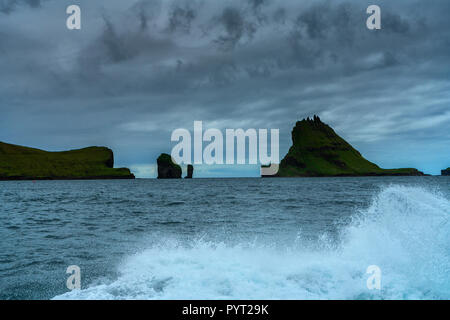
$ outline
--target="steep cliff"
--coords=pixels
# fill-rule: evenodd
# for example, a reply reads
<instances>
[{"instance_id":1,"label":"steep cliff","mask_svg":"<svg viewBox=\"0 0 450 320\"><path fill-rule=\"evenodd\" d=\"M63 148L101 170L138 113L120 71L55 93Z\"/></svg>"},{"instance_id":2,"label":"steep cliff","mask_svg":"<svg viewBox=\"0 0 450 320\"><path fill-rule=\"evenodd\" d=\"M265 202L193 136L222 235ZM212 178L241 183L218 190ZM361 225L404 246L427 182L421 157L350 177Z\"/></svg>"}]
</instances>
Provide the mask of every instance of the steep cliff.
<instances>
[{"instance_id":1,"label":"steep cliff","mask_svg":"<svg viewBox=\"0 0 450 320\"><path fill-rule=\"evenodd\" d=\"M38 149L31 148L0 142L0 180L49 180L72 179L134 179L134 175L126 168L113 169L114 163L113 151L105 147L89 147L83 149L59 152L49 152Z\"/></svg>"},{"instance_id":2,"label":"steep cliff","mask_svg":"<svg viewBox=\"0 0 450 320\"><path fill-rule=\"evenodd\" d=\"M158 179L180 179L182 174L182 170L180 166L174 162L172 160L171 156L168 154L163 153L159 156L157 160L158 170Z\"/></svg>"},{"instance_id":3,"label":"steep cliff","mask_svg":"<svg viewBox=\"0 0 450 320\"><path fill-rule=\"evenodd\" d=\"M192 179L193 177L193 173L194 169L193 165L189 164L187 166L187 176L184 178L188 179Z\"/></svg>"},{"instance_id":4,"label":"steep cliff","mask_svg":"<svg viewBox=\"0 0 450 320\"><path fill-rule=\"evenodd\" d=\"M277 176L280 177L292 177L301 176L305 177L336 176L373 176L396 175L423 175L423 173L414 168L394 169L382 169L375 164L365 159L361 154L342 138L336 134L332 128L321 121L319 117L315 116L311 119L305 119L298 121L292 131L292 138L293 144L288 153L281 162Z\"/></svg>"}]
</instances>

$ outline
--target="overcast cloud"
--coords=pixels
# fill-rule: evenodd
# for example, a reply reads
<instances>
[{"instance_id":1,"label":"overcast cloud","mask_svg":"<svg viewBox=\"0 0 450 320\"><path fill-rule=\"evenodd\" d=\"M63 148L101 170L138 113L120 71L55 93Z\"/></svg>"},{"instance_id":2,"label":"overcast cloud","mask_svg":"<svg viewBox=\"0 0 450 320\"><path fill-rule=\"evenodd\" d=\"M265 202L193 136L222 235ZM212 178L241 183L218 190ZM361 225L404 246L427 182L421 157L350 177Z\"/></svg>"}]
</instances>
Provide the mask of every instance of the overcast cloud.
<instances>
[{"instance_id":1,"label":"overcast cloud","mask_svg":"<svg viewBox=\"0 0 450 320\"><path fill-rule=\"evenodd\" d=\"M155 172L151 166L160 152L170 152L173 145L170 140L171 131L180 127L192 130L194 120L203 120L205 127L228 128L280 128L281 158L291 145L290 132L297 119L317 114L370 160L385 168L414 167L434 175L450 164L450 2L446 0L422 1L400 0L381 1L215 0L205 1L111 0L59 1L53 0L0 0L0 141L54 150L100 145L110 146L115 152L116 165L132 167L139 176L154 176ZM66 6L77 3L82 8L82 31L69 31L66 27ZM366 28L366 8L371 4L379 4L382 10L382 29L374 32ZM259 171L253 166L247 169L203 169L202 175L258 175Z\"/></svg>"}]
</instances>

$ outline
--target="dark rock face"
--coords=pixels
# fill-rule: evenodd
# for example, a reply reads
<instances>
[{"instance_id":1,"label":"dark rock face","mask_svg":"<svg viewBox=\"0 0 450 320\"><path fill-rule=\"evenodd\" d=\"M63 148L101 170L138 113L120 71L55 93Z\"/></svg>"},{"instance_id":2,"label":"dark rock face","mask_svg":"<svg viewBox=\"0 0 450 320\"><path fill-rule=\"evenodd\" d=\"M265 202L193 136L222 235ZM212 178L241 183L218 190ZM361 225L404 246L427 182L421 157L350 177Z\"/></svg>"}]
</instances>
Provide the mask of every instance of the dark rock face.
<instances>
[{"instance_id":1,"label":"dark rock face","mask_svg":"<svg viewBox=\"0 0 450 320\"><path fill-rule=\"evenodd\" d=\"M193 173L194 169L193 165L189 164L187 167L187 177L186 175L185 179L192 179L193 177Z\"/></svg>"},{"instance_id":2,"label":"dark rock face","mask_svg":"<svg viewBox=\"0 0 450 320\"><path fill-rule=\"evenodd\" d=\"M109 155L109 156L105 163L106 167L110 168L114 168L114 155L112 150L108 149Z\"/></svg>"},{"instance_id":3,"label":"dark rock face","mask_svg":"<svg viewBox=\"0 0 450 320\"><path fill-rule=\"evenodd\" d=\"M441 175L444 176L450 176L450 166L449 168L442 170L441 171Z\"/></svg>"},{"instance_id":4,"label":"dark rock face","mask_svg":"<svg viewBox=\"0 0 450 320\"><path fill-rule=\"evenodd\" d=\"M383 169L364 158L361 154L342 138L329 126L321 121L317 115L312 118L309 118L298 121L292 131L292 139L293 143L288 153L280 163L278 174L275 176L282 177L322 177L345 176L389 176L393 175L404 176L419 176L424 174L413 168L391 169Z\"/></svg>"},{"instance_id":5,"label":"dark rock face","mask_svg":"<svg viewBox=\"0 0 450 320\"><path fill-rule=\"evenodd\" d=\"M158 170L158 179L180 179L182 174L182 171L180 166L174 162L172 160L171 156L167 154L164 153L159 156L157 160Z\"/></svg>"}]
</instances>

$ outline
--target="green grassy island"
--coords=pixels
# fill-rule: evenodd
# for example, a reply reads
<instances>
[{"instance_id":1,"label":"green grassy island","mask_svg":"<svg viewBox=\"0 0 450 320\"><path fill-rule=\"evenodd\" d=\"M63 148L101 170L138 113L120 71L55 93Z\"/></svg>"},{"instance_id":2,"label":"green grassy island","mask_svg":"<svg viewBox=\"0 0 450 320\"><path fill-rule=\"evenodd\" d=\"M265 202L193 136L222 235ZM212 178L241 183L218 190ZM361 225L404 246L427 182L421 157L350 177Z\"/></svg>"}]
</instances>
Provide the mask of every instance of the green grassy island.
<instances>
[{"instance_id":1,"label":"green grassy island","mask_svg":"<svg viewBox=\"0 0 450 320\"><path fill-rule=\"evenodd\" d=\"M361 154L342 138L336 134L334 130L329 126L321 121L319 117L315 116L313 119L305 119L298 121L292 131L292 136L293 144L286 156L281 161L278 173L275 177L322 177L345 176L419 176L424 174L414 168L392 169L382 169L375 164L365 159Z\"/></svg>"},{"instance_id":2,"label":"green grassy island","mask_svg":"<svg viewBox=\"0 0 450 320\"><path fill-rule=\"evenodd\" d=\"M126 168L113 168L114 164L114 158L112 150L105 147L89 147L83 149L59 152L49 152L37 149L14 145L0 142L0 180L50 180L93 179L135 179L134 175Z\"/></svg>"}]
</instances>

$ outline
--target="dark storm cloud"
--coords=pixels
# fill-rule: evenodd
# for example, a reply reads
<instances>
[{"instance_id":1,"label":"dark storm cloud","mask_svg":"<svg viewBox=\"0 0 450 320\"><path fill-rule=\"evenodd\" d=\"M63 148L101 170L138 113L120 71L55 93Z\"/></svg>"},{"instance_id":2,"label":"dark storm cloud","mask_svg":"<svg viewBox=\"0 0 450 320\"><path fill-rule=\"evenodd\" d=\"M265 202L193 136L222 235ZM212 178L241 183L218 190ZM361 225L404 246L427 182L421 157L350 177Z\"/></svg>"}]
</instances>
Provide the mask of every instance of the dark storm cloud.
<instances>
[{"instance_id":1,"label":"dark storm cloud","mask_svg":"<svg viewBox=\"0 0 450 320\"><path fill-rule=\"evenodd\" d=\"M196 13L193 9L188 6L182 7L176 6L170 11L169 22L169 29L173 32L179 30L189 33L191 28L191 24L196 17Z\"/></svg>"},{"instance_id":2,"label":"dark storm cloud","mask_svg":"<svg viewBox=\"0 0 450 320\"><path fill-rule=\"evenodd\" d=\"M18 7L22 5L25 5L30 7L35 8L39 7L41 4L41 0L0 0L0 12L7 14L11 13L13 11Z\"/></svg>"},{"instance_id":3,"label":"dark storm cloud","mask_svg":"<svg viewBox=\"0 0 450 320\"><path fill-rule=\"evenodd\" d=\"M130 8L130 12L132 12L139 19L141 31L147 29L153 20L160 14L162 5L162 0L139 0L134 3Z\"/></svg>"},{"instance_id":4,"label":"dark storm cloud","mask_svg":"<svg viewBox=\"0 0 450 320\"><path fill-rule=\"evenodd\" d=\"M191 128L194 120L203 120L206 126L222 128L280 128L283 154L290 144L290 130L296 119L318 114L367 156L385 166L410 166L418 153L427 155L426 163L433 163L422 168L437 171L441 155L432 152L450 147L450 93L450 22L446 15L450 6L445 0L425 4L421 1L379 1L382 11L382 30L370 31L365 27L369 2L353 1L277 1L273 0L187 1L140 0L136 1L78 1L82 9L82 31L67 31L64 22L66 2L50 1L0 1L0 67L2 71L0 75L0 140L56 149L106 143L117 150L118 163L125 165L150 163L158 152L170 152L170 132L177 127ZM395 157L390 156L396 149L402 149Z\"/></svg>"},{"instance_id":5,"label":"dark storm cloud","mask_svg":"<svg viewBox=\"0 0 450 320\"><path fill-rule=\"evenodd\" d=\"M402 17L398 14L393 14L388 12L383 18L383 26L385 30L391 32L395 33L406 34L410 31L410 27L409 22L401 18Z\"/></svg>"},{"instance_id":6,"label":"dark storm cloud","mask_svg":"<svg viewBox=\"0 0 450 320\"><path fill-rule=\"evenodd\" d=\"M225 8L219 20L224 27L227 34L219 37L216 41L221 44L231 49L235 46L242 37L246 29L250 29L250 33L255 32L250 26L246 26L244 19L238 9L229 7L231 8Z\"/></svg>"}]
</instances>

